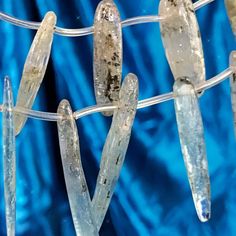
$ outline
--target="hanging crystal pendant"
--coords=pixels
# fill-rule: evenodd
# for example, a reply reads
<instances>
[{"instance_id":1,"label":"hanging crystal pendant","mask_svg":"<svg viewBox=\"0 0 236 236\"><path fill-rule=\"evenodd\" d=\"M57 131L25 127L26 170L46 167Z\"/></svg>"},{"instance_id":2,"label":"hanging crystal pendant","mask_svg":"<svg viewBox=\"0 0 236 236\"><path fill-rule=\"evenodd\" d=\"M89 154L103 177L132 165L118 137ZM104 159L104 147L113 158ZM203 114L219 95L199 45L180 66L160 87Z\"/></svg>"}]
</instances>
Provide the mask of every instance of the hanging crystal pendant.
<instances>
[{"instance_id":1,"label":"hanging crystal pendant","mask_svg":"<svg viewBox=\"0 0 236 236\"><path fill-rule=\"evenodd\" d=\"M67 100L63 100L60 104L58 108L58 114L62 115L62 119L58 121L58 131L60 146L63 168L67 191L75 229L77 235L89 236L93 236L98 235L91 208L91 201L86 181L83 170L80 153L79 138L76 125L71 108Z\"/></svg>"},{"instance_id":2,"label":"hanging crystal pendant","mask_svg":"<svg viewBox=\"0 0 236 236\"><path fill-rule=\"evenodd\" d=\"M204 131L201 114L199 109L198 98L193 86L189 79L190 78L183 77L176 80L173 88L175 105L176 116L182 152L186 168L194 202L197 213L200 220L204 222L210 219L211 211L210 188L210 183L208 171L208 165L206 155L206 150L204 138Z\"/></svg>"},{"instance_id":3,"label":"hanging crystal pendant","mask_svg":"<svg viewBox=\"0 0 236 236\"><path fill-rule=\"evenodd\" d=\"M166 0L161 0L159 6L159 14L165 18L165 19L160 22L160 26L162 39L166 54L170 67L175 79L184 76L188 76L191 80L191 82L195 85L205 81L205 66L200 32L194 9L193 4L191 0L176 0L172 1Z\"/></svg>"},{"instance_id":4,"label":"hanging crystal pendant","mask_svg":"<svg viewBox=\"0 0 236 236\"><path fill-rule=\"evenodd\" d=\"M25 63L21 81L18 93L16 105L17 106L30 109L33 104L41 84L46 70L51 50L52 41L53 39L54 29L56 22L56 15L52 12L48 12L45 16L43 20L39 29L38 30L34 39L28 55ZM16 135L20 133L27 119L24 115L15 113L15 129Z\"/></svg>"},{"instance_id":5,"label":"hanging crystal pendant","mask_svg":"<svg viewBox=\"0 0 236 236\"><path fill-rule=\"evenodd\" d=\"M235 36L236 36L236 1L234 0L225 0L225 4L228 15L231 25L232 30Z\"/></svg>"},{"instance_id":6,"label":"hanging crystal pendant","mask_svg":"<svg viewBox=\"0 0 236 236\"><path fill-rule=\"evenodd\" d=\"M137 77L133 74L128 74L123 83L120 91L118 105L118 109L114 111L113 119L112 124L107 137L106 142L103 149L101 162L100 165L100 170L98 175L96 187L93 199L92 200L92 207L94 214L94 218L96 221L97 229L100 229L112 197L117 182L119 177L120 173L124 160L130 139L131 131L134 119L136 112L138 100L138 81Z\"/></svg>"},{"instance_id":7,"label":"hanging crystal pendant","mask_svg":"<svg viewBox=\"0 0 236 236\"><path fill-rule=\"evenodd\" d=\"M235 73L233 73L230 79L231 96L232 109L233 113L234 125L235 136L236 138L236 51L232 51L230 55L230 66L231 68Z\"/></svg>"},{"instance_id":8,"label":"hanging crystal pendant","mask_svg":"<svg viewBox=\"0 0 236 236\"><path fill-rule=\"evenodd\" d=\"M113 0L104 0L99 3L95 14L94 29L94 60L93 64L94 78L94 85L96 100L98 105L110 104L118 101L119 95L120 86L122 74L122 34L120 17L119 12ZM113 114L113 112L103 112L104 115L109 116Z\"/></svg>"},{"instance_id":9,"label":"hanging crystal pendant","mask_svg":"<svg viewBox=\"0 0 236 236\"><path fill-rule=\"evenodd\" d=\"M4 172L3 170L4 176L4 192L5 202L6 216L7 236L15 236L16 212L16 158L15 149L16 151L15 142L14 120L13 109L14 105L11 82L8 77L5 77L4 82L3 108L3 162Z\"/></svg>"}]
</instances>

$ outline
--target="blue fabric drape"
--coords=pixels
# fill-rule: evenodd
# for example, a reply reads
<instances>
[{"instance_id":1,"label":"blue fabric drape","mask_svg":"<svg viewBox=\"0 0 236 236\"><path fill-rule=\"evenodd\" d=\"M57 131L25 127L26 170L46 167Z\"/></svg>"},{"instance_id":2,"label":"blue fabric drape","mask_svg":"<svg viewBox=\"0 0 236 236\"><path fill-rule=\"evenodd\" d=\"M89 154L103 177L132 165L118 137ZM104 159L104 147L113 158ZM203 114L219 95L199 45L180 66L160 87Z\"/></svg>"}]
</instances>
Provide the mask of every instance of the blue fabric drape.
<instances>
[{"instance_id":1,"label":"blue fabric drape","mask_svg":"<svg viewBox=\"0 0 236 236\"><path fill-rule=\"evenodd\" d=\"M116 191L101 231L101 236L172 235L236 235L236 148L234 136L229 87L230 82L226 81L206 92L200 100L204 124L211 181L212 199L212 218L207 224L200 223L196 215L181 153L176 124L173 101L140 110L137 112L129 148ZM47 122L29 119L23 131L17 138L17 235L70 236L75 234L68 202L60 157L56 123ZM55 112L61 99L66 98L71 102L73 110L95 104L92 69L92 35L83 37L71 38L55 36L51 56L45 78L34 105L34 109ZM124 66L123 77L129 72L137 74L140 84L140 99L171 91L173 84L173 78L166 60L157 23L128 27L123 30L124 52ZM86 27L93 24L93 16L99 0L56 0L52 1L40 0L0 0L0 11L28 20L40 21L48 10L54 11L58 18L58 26L72 28ZM209 78L219 73L227 67L230 53L236 46L225 10L223 0L216 1L197 12L204 48L207 76ZM6 74L12 79L14 94L16 96L25 59L36 31L20 28L0 21L0 101L2 101L3 79ZM82 119L77 122L80 138L82 160L91 194L93 194L97 176L102 148L112 119L96 114ZM159 1L133 0L115 0L121 13L122 19L140 15L156 15ZM3 192L2 160L0 160L0 235L6 235Z\"/></svg>"}]
</instances>

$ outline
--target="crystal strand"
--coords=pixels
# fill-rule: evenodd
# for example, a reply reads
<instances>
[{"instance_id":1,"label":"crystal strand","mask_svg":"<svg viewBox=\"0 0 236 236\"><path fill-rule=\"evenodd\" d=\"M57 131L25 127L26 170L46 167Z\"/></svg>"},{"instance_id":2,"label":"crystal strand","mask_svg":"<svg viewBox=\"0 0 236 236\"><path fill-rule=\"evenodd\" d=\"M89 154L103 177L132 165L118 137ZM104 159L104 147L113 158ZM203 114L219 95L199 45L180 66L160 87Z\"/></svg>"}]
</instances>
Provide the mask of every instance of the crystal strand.
<instances>
[{"instance_id":1,"label":"crystal strand","mask_svg":"<svg viewBox=\"0 0 236 236\"><path fill-rule=\"evenodd\" d=\"M228 15L231 25L232 30L235 36L236 36L236 1L234 0L225 0L225 4Z\"/></svg>"},{"instance_id":2,"label":"crystal strand","mask_svg":"<svg viewBox=\"0 0 236 236\"><path fill-rule=\"evenodd\" d=\"M118 179L120 174L121 168L123 164L127 149L130 138L132 126L136 112L138 99L138 81L136 76L130 73L125 79L122 85L119 96L118 109L114 111L114 113L111 127L107 137L106 142L103 149L101 163L95 191L94 196L92 200L92 207L98 230L99 230L104 219L106 213Z\"/></svg>"},{"instance_id":3,"label":"crystal strand","mask_svg":"<svg viewBox=\"0 0 236 236\"><path fill-rule=\"evenodd\" d=\"M205 66L200 32L194 9L193 4L191 0L175 0L171 1L167 0L160 0L159 11L160 16L165 16L165 20L160 22L160 26L163 44L166 52L167 59L175 79L184 76L188 76L192 80L191 82L195 85L199 84L205 81Z\"/></svg>"},{"instance_id":4,"label":"crystal strand","mask_svg":"<svg viewBox=\"0 0 236 236\"><path fill-rule=\"evenodd\" d=\"M206 150L204 138L204 131L201 114L199 109L198 98L196 94L193 86L189 79L185 77L183 77L176 80L173 90L174 92L175 109L178 128L181 146L183 156L188 175L190 185L195 206L199 219L203 222L209 220L211 213L210 187L210 183L208 171L208 165L206 155Z\"/></svg>"},{"instance_id":5,"label":"crystal strand","mask_svg":"<svg viewBox=\"0 0 236 236\"><path fill-rule=\"evenodd\" d=\"M34 39L28 55L25 63L17 98L16 106L18 106L30 109L33 104L40 86L44 77L48 62L51 50L52 41L53 39L54 29L56 22L56 15L52 12L48 12L45 16L37 33ZM15 113L15 129L16 135L20 133L26 121L26 116Z\"/></svg>"},{"instance_id":6,"label":"crystal strand","mask_svg":"<svg viewBox=\"0 0 236 236\"><path fill-rule=\"evenodd\" d=\"M82 166L80 153L79 140L76 124L73 115L71 108L67 100L63 100L60 104L58 108L58 112L63 118L57 122L58 126L58 131L60 146L61 155L66 185L68 196L74 224L75 230L77 235L86 236L98 235L98 233L94 223L91 208L91 201L87 185Z\"/></svg>"},{"instance_id":7,"label":"crystal strand","mask_svg":"<svg viewBox=\"0 0 236 236\"><path fill-rule=\"evenodd\" d=\"M236 138L236 51L232 51L230 55L230 65L233 70L235 73L233 73L230 79L231 96L232 110L233 111L234 125L235 136Z\"/></svg>"},{"instance_id":8,"label":"crystal strand","mask_svg":"<svg viewBox=\"0 0 236 236\"><path fill-rule=\"evenodd\" d=\"M119 93L122 74L122 34L120 17L119 12L113 0L102 0L98 6L95 14L94 29L94 61L93 65L94 77L94 85L96 100L98 105L111 104L109 103L117 102L119 97ZM109 116L113 114L113 112L103 112L104 115Z\"/></svg>"},{"instance_id":9,"label":"crystal strand","mask_svg":"<svg viewBox=\"0 0 236 236\"><path fill-rule=\"evenodd\" d=\"M11 83L7 76L4 81L3 109L3 156L4 178L4 188L5 204L6 214L7 236L15 236L16 207L16 165L15 142L14 124L13 107L13 97Z\"/></svg>"}]
</instances>

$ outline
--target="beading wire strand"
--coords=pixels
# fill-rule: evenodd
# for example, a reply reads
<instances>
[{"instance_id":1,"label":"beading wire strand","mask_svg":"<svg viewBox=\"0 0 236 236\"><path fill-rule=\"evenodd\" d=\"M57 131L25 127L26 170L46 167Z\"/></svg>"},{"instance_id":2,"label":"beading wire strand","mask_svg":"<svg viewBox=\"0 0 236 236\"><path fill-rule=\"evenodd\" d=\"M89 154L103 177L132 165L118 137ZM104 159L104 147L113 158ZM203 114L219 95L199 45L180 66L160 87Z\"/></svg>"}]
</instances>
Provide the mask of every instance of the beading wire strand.
<instances>
[{"instance_id":1,"label":"beading wire strand","mask_svg":"<svg viewBox=\"0 0 236 236\"><path fill-rule=\"evenodd\" d=\"M15 106L14 111L21 114L26 115L30 118L43 120L46 121L57 121L61 119L61 115L54 113L31 110L24 108L20 107L16 107ZM200 84L195 88L196 92L200 92L209 89L222 82L231 76L236 72L234 71L230 67L225 70L216 76L208 80L201 84ZM100 112L109 111L111 111L117 109L117 106L113 105L108 105L100 106L96 105L87 107L74 112L73 115L75 119L79 119L85 116ZM173 99L174 97L172 92L168 93L167 93L142 100L138 102L138 109L142 109L146 107L152 106L160 103L168 101ZM2 111L2 105L0 105L0 111Z\"/></svg>"},{"instance_id":2,"label":"beading wire strand","mask_svg":"<svg viewBox=\"0 0 236 236\"><path fill-rule=\"evenodd\" d=\"M0 12L0 19L2 20L18 26L30 29L36 30L40 27L40 22L35 22L22 20L14 17L2 12ZM62 35L60 36L74 37L83 36L93 34L93 26L84 28L76 29L70 29L58 27L55 27L55 34ZM146 23L155 22L159 22L159 21L164 19L163 17L156 15L149 15L147 16L141 16L127 19L123 21L122 22L122 26L125 27L133 25ZM194 4L194 9L197 10L210 3L214 1L215 0L200 0L195 3Z\"/></svg>"}]
</instances>

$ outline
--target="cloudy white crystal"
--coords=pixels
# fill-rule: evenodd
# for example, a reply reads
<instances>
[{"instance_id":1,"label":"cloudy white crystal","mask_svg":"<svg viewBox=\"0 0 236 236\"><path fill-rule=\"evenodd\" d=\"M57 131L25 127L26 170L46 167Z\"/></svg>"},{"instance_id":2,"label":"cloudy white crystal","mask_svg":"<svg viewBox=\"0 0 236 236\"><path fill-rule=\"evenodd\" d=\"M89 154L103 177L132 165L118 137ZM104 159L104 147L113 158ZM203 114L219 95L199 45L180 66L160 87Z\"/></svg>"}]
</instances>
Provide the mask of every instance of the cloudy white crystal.
<instances>
[{"instance_id":1,"label":"cloudy white crystal","mask_svg":"<svg viewBox=\"0 0 236 236\"><path fill-rule=\"evenodd\" d=\"M191 79L191 82L195 85L205 81L205 66L200 32L194 9L193 4L191 0L161 0L159 6L159 14L165 18L165 19L160 22L160 26L162 38L162 40L170 67L175 79L180 77L187 76Z\"/></svg>"},{"instance_id":2,"label":"cloudy white crystal","mask_svg":"<svg viewBox=\"0 0 236 236\"><path fill-rule=\"evenodd\" d=\"M50 54L56 20L56 15L52 12L48 12L45 16L37 32L32 44L25 63L20 85L18 92L16 106L22 107L26 108L31 109L45 74ZM15 113L15 129L16 135L20 133L27 119L27 117L21 114Z\"/></svg>"}]
</instances>

